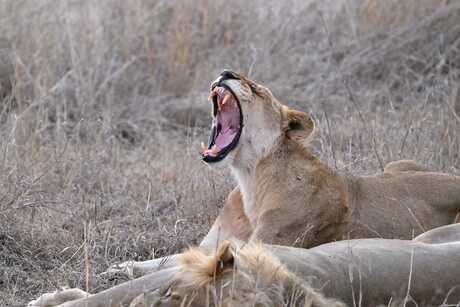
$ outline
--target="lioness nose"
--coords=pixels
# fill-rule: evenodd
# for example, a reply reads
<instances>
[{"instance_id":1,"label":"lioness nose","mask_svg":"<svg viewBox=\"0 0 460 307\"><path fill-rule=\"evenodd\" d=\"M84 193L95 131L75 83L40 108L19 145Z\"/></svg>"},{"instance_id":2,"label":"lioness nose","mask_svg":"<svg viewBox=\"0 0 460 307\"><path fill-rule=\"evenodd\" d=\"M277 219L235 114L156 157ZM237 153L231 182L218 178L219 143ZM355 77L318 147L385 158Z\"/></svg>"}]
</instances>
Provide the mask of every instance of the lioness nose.
<instances>
[{"instance_id":1,"label":"lioness nose","mask_svg":"<svg viewBox=\"0 0 460 307\"><path fill-rule=\"evenodd\" d=\"M223 70L221 73L221 78L220 82L221 81L232 79L240 79L234 75L234 73L228 70Z\"/></svg>"}]
</instances>

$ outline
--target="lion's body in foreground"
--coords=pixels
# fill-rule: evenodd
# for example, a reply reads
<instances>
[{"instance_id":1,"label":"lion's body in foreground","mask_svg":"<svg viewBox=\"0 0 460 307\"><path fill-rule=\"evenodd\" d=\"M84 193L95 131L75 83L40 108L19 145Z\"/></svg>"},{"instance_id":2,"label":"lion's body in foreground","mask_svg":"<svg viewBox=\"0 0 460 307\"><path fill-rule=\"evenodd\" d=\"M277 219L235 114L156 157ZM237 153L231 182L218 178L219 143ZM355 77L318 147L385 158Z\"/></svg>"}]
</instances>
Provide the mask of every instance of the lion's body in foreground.
<instances>
[{"instance_id":1,"label":"lion's body in foreground","mask_svg":"<svg viewBox=\"0 0 460 307\"><path fill-rule=\"evenodd\" d=\"M200 306L207 300L211 305L234 306L251 305L252 302L260 302L260 306L299 306L312 304L316 306L373 306L381 304L395 306L403 305L404 301L413 301L420 306L438 306L442 304L458 304L460 300L460 274L456 274L460 265L460 224L441 227L411 240L365 239L335 242L308 249L246 243L222 244L216 252L208 256L195 251L184 254L181 261L181 268L174 281L161 289L150 293L149 300L144 296L145 302L151 302L158 306L169 306L180 303Z\"/></svg>"},{"instance_id":2,"label":"lion's body in foreground","mask_svg":"<svg viewBox=\"0 0 460 307\"><path fill-rule=\"evenodd\" d=\"M61 306L117 306L122 302L131 306L308 306L373 306L377 305L400 306L412 301L421 306L457 305L460 301L460 274L457 274L460 263L460 223L441 227L423 234L413 240L366 239L347 240L325 244L309 249L239 242L223 242L216 251L207 254L193 249L182 254L176 266L162 270L86 298L87 294L80 290L74 289L41 297L34 306L44 305L55 306L55 301L69 294L80 295L81 299L69 302Z\"/></svg>"}]
</instances>

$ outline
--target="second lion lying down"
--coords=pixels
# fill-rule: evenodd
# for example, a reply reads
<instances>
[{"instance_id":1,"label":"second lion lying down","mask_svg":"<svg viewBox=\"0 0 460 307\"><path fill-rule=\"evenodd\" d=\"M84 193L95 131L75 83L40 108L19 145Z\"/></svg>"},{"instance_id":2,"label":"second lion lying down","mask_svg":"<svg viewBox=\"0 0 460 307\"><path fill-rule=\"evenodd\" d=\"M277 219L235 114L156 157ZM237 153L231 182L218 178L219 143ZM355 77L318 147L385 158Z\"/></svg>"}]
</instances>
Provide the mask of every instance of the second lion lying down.
<instances>
[{"instance_id":1,"label":"second lion lying down","mask_svg":"<svg viewBox=\"0 0 460 307\"><path fill-rule=\"evenodd\" d=\"M200 250L190 250L182 255L177 266L159 271L93 295L77 289L45 294L28 306L54 306L63 303L62 307L95 306L117 306L128 303L131 307L150 306L342 306L402 306L407 301L419 306L457 306L460 301L460 274L456 273L460 265L460 223L438 228L423 234L412 240L365 239L346 240L322 245L309 249L224 241L217 250L207 255Z\"/></svg>"},{"instance_id":2,"label":"second lion lying down","mask_svg":"<svg viewBox=\"0 0 460 307\"><path fill-rule=\"evenodd\" d=\"M153 292L147 291L134 302L141 302L140 306L202 306L206 305L227 306L250 306L257 302L259 306L341 306L403 306L406 300L420 306L457 305L460 301L460 274L456 273L460 264L460 224L454 224L434 229L412 240L363 239L348 240L326 244L310 249L301 249L289 247L252 244L231 244L224 242L215 253L207 256L198 251L189 251L182 256L180 270L172 282Z\"/></svg>"}]
</instances>

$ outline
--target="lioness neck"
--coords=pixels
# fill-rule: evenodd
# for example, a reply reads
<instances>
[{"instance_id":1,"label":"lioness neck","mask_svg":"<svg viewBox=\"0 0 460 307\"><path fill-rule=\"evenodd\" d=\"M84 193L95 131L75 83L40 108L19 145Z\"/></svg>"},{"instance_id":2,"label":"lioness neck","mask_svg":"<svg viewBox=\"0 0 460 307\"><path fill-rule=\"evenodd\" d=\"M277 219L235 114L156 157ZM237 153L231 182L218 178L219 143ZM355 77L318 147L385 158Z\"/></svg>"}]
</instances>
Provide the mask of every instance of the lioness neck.
<instances>
[{"instance_id":1,"label":"lioness neck","mask_svg":"<svg viewBox=\"0 0 460 307\"><path fill-rule=\"evenodd\" d=\"M276 146L271 150L260 158L256 159L257 155L252 155L251 160L244 163L237 162L233 164L231 168L241 190L245 214L249 217L253 215L258 215L255 211L259 208L255 208L254 199L254 195L257 188L257 184L255 176L258 167L261 161L265 161L274 155L275 150ZM307 148L303 153L311 158L311 154Z\"/></svg>"},{"instance_id":2,"label":"lioness neck","mask_svg":"<svg viewBox=\"0 0 460 307\"><path fill-rule=\"evenodd\" d=\"M289 192L291 186L288 179L293 177L288 169L296 169L296 174L302 177L296 179L302 181L306 189L310 186L316 188L317 182L328 185L328 189L334 190L339 195L343 195L346 184L346 179L323 162L316 157L305 145L293 140L285 140L280 147L274 148L272 152L259 160L253 168L245 167L237 167L237 165L233 165L232 169L241 191L245 213L249 219L251 224L255 222L254 218L259 216L261 208L264 205L256 195L264 195L263 199L266 199L267 195L274 191L269 187L278 189L281 185L284 194ZM318 174L324 175L323 178L316 178ZM341 179L332 180L333 177ZM265 182L263 186L260 185L261 182ZM345 205L344 202L338 205ZM338 184L331 184L334 182Z\"/></svg>"},{"instance_id":3,"label":"lioness neck","mask_svg":"<svg viewBox=\"0 0 460 307\"><path fill-rule=\"evenodd\" d=\"M278 144L279 135L267 133L262 139L266 142L262 147L259 143L256 147L253 142L247 142L245 148L239 152L231 167L233 173L236 178L241 190L245 213L248 214L252 210L253 206L256 183L254 174L260 162L268 156L272 155L273 150L276 146L269 144ZM245 157L243 159L239 157Z\"/></svg>"},{"instance_id":4,"label":"lioness neck","mask_svg":"<svg viewBox=\"0 0 460 307\"><path fill-rule=\"evenodd\" d=\"M248 169L232 168L234 174L240 187L243 201L244 209L246 216L250 212L253 206L254 194L255 189L254 170Z\"/></svg>"}]
</instances>

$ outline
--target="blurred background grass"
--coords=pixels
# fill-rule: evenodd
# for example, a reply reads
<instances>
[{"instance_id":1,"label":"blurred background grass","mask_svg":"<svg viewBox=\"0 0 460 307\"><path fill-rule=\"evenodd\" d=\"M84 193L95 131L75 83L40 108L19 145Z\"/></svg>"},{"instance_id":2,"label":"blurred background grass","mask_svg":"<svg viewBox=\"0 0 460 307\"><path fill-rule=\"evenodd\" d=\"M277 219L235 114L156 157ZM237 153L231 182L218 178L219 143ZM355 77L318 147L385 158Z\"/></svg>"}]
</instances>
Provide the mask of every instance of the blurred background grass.
<instances>
[{"instance_id":1,"label":"blurred background grass","mask_svg":"<svg viewBox=\"0 0 460 307\"><path fill-rule=\"evenodd\" d=\"M263 0L245 1L201 0L113 1L5 0L0 3L0 211L0 306L22 305L43 292L65 286L85 288L85 265L89 266L89 292L98 292L120 282L102 278L98 275L112 264L132 259L143 260L175 253L190 245L198 244L212 224L228 193L236 185L228 171L212 172L200 161L199 143L206 140L211 120L207 98L209 85L223 68L231 68L270 88L282 103L312 114L318 126L310 144L313 151L332 166L351 174L375 174L380 167L376 151L384 163L400 159L414 159L438 171L460 174L460 1L397 0L325 1L281 1ZM341 77L321 19L322 13L337 59L366 123L368 135ZM376 150L372 148L369 135L375 140ZM85 261L85 246L89 256ZM331 127L326 124L326 113Z\"/></svg>"}]
</instances>

